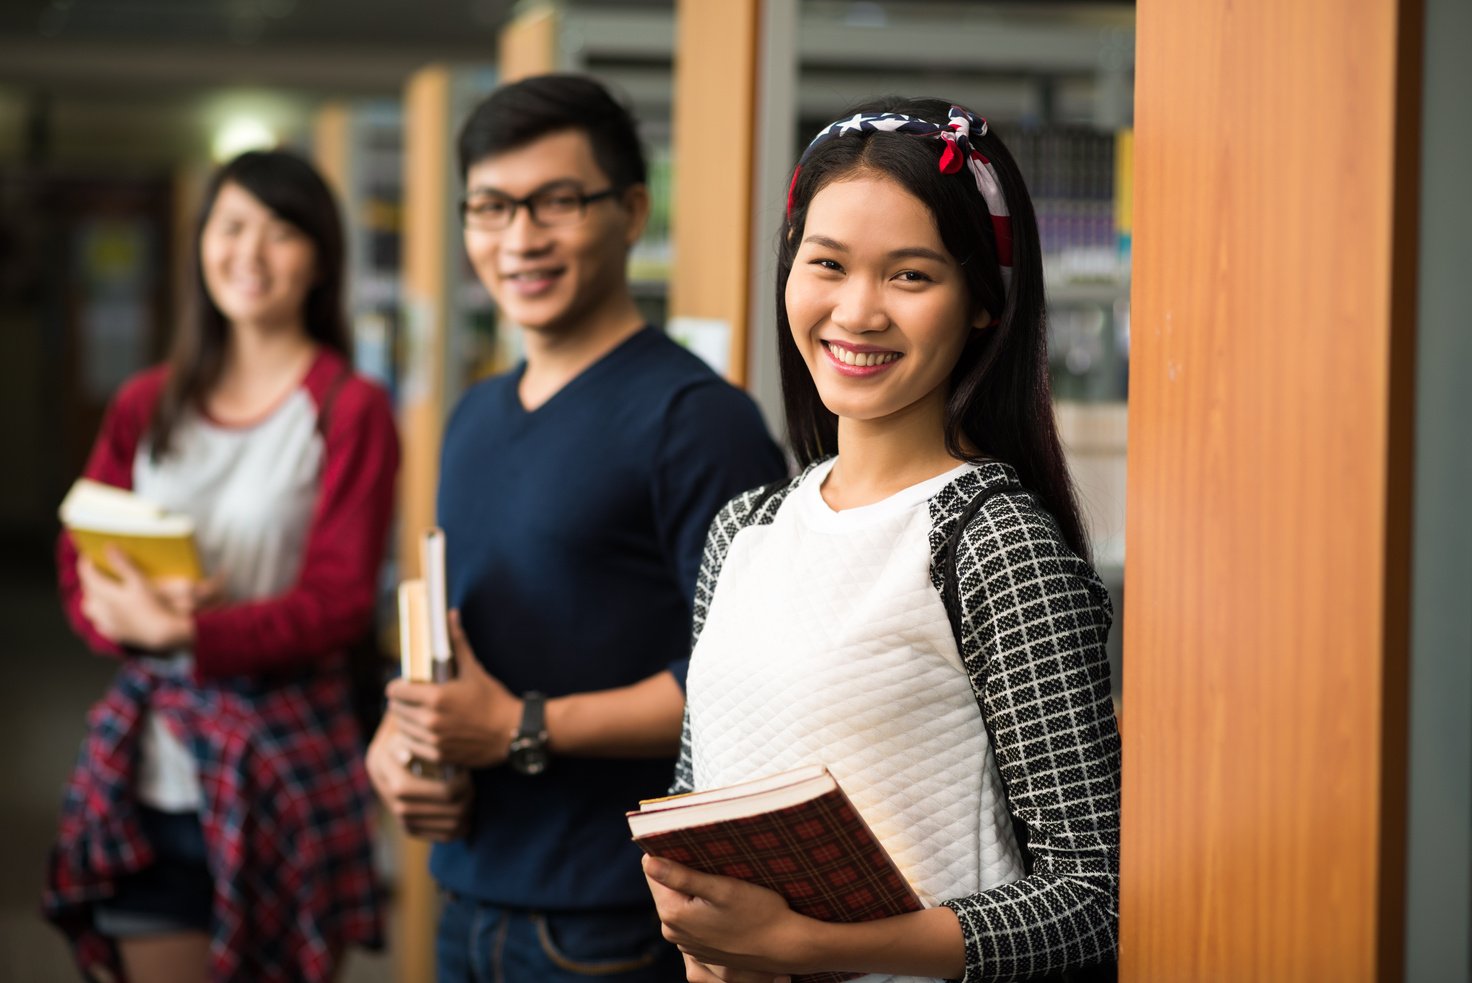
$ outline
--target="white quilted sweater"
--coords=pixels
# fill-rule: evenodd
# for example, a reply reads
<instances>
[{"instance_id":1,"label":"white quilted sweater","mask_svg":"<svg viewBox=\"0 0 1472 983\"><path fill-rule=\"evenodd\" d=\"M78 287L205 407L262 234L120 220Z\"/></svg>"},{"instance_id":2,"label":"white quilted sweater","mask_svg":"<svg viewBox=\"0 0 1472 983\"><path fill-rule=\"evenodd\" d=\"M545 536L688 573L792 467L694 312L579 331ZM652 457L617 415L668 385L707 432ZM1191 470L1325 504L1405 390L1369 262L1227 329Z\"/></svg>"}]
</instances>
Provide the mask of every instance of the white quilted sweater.
<instances>
[{"instance_id":1,"label":"white quilted sweater","mask_svg":"<svg viewBox=\"0 0 1472 983\"><path fill-rule=\"evenodd\" d=\"M980 713L940 599L930 581L928 498L968 466L866 507L834 513L818 493L830 462L810 473L770 524L747 528L734 539L692 660L687 689L696 787L712 788L807 764L826 764L927 906L1021 878L1023 867L1001 782Z\"/></svg>"},{"instance_id":2,"label":"white quilted sweater","mask_svg":"<svg viewBox=\"0 0 1472 983\"><path fill-rule=\"evenodd\" d=\"M1119 751L1103 647L1111 617L1106 593L1091 569L1067 548L1053 523L1023 491L997 494L968 525L955 550L962 643L959 653L942 598L945 547L965 506L981 488L1017 484L1016 472L1001 464L965 465L872 506L834 513L818 494L830 462L819 462L770 497L752 491L728 504L712 525L696 595L695 644L688 680L686 727L673 791L708 788L817 761L828 765L927 904L941 903L955 911L966 943L966 983L1035 978L1113 958L1117 925ZM1028 829L1027 864L1013 834L1013 816Z\"/></svg>"}]
</instances>

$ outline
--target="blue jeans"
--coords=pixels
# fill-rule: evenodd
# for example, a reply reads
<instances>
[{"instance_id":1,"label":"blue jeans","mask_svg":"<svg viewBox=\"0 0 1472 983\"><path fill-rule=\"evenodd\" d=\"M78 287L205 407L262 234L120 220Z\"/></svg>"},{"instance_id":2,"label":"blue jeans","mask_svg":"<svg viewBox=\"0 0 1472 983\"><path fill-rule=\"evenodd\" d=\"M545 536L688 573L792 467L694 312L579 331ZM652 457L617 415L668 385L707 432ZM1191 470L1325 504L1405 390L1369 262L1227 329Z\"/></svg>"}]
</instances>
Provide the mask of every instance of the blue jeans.
<instances>
[{"instance_id":1,"label":"blue jeans","mask_svg":"<svg viewBox=\"0 0 1472 983\"><path fill-rule=\"evenodd\" d=\"M589 979L612 983L674 983L685 979L684 964L678 950L664 940L654 911L540 912L501 908L443 892L443 905L438 926L436 946L438 983L588 983Z\"/></svg>"}]
</instances>

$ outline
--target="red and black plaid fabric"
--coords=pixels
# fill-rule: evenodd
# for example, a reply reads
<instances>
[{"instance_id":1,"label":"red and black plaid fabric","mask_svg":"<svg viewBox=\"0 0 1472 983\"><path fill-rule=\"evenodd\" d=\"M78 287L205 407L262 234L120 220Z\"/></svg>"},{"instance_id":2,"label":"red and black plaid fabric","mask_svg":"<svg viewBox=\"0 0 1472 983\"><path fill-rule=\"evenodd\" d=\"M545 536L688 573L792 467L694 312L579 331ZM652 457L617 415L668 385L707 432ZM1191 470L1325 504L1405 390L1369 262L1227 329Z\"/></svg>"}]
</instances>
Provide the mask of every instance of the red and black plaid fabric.
<instances>
[{"instance_id":1,"label":"red and black plaid fabric","mask_svg":"<svg viewBox=\"0 0 1472 983\"><path fill-rule=\"evenodd\" d=\"M89 714L89 733L66 792L58 841L51 854L44 913L72 938L80 968L87 977L124 979L112 942L92 930L92 904L111 895L115 880L152 862L153 850L138 828L133 771L145 709L151 706L188 745L198 762L204 803L201 818L215 883L211 979L321 983L331 980L346 945L381 946L382 928L367 816L374 815L373 797L362 761L359 733L350 709L348 679L341 667L328 666L291 681L237 679L201 684L152 673L141 658L122 666L111 689Z\"/></svg>"},{"instance_id":2,"label":"red and black plaid fabric","mask_svg":"<svg viewBox=\"0 0 1472 983\"><path fill-rule=\"evenodd\" d=\"M866 921L920 910L924 906L842 790L837 788L817 798L773 812L638 837L636 841L650 855L668 859L701 871L741 879L779 892L796 912L826 922ZM863 975L858 973L820 973L796 976L795 983L836 983Z\"/></svg>"}]
</instances>

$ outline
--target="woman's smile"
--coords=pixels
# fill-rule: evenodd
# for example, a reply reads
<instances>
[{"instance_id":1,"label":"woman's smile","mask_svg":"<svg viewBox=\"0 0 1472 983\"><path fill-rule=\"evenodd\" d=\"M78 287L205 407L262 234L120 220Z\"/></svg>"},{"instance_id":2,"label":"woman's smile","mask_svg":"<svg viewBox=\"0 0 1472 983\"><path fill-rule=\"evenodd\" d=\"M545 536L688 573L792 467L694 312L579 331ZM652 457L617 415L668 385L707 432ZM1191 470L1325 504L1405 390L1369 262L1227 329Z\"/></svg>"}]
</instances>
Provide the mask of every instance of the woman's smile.
<instances>
[{"instance_id":1,"label":"woman's smile","mask_svg":"<svg viewBox=\"0 0 1472 983\"><path fill-rule=\"evenodd\" d=\"M852 377L871 377L882 373L902 357L902 353L893 350L879 349L869 346L856 346L825 338L821 343L826 354L836 370L845 375Z\"/></svg>"}]
</instances>

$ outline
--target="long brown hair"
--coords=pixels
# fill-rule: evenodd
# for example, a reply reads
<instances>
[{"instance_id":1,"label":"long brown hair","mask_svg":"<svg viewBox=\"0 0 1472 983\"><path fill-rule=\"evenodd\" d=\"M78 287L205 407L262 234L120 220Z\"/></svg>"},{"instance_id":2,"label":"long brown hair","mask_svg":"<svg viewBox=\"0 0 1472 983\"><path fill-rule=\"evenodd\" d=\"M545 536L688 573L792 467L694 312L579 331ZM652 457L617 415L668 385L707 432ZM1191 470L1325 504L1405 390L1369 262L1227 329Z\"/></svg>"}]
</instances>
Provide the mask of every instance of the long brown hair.
<instances>
[{"instance_id":1,"label":"long brown hair","mask_svg":"<svg viewBox=\"0 0 1472 983\"><path fill-rule=\"evenodd\" d=\"M341 220L334 197L317 171L303 159L284 150L248 151L225 164L210 178L194 229L188 309L173 339L167 377L150 429L151 456L156 462L168 453L173 432L185 410L199 407L220 379L229 342L230 323L211 298L204 277L201 255L202 235L221 189L228 183L241 187L283 220L298 228L315 246L316 278L304 302L304 322L309 338L351 360L349 334L344 309L344 243Z\"/></svg>"},{"instance_id":2,"label":"long brown hair","mask_svg":"<svg viewBox=\"0 0 1472 983\"><path fill-rule=\"evenodd\" d=\"M1070 548L1085 559L1090 555L1054 418L1047 354L1042 262L1034 211L1019 169L994 131L972 141L994 166L1011 214L1014 277L1004 296L992 226L982 196L967 172L952 176L939 171L942 142L879 132L837 138L819 146L802 166L792 190L791 209L779 238L776 298L778 356L790 444L801 467L837 451L837 418L822 402L806 364L792 337L784 296L811 200L830 182L861 172L881 173L907 190L931 211L944 244L962 269L974 314L982 309L1000 313L999 322L981 331L972 331L951 375L944 422L946 449L959 460L973 447L978 458L1008 462L1053 517ZM895 112L944 125L951 104L940 100L891 98L858 107L861 112Z\"/></svg>"}]
</instances>

